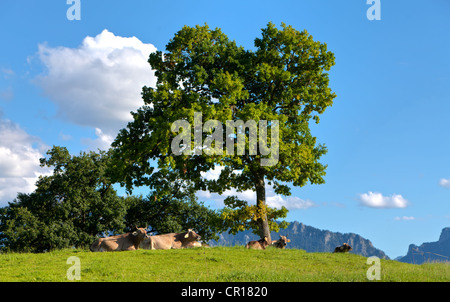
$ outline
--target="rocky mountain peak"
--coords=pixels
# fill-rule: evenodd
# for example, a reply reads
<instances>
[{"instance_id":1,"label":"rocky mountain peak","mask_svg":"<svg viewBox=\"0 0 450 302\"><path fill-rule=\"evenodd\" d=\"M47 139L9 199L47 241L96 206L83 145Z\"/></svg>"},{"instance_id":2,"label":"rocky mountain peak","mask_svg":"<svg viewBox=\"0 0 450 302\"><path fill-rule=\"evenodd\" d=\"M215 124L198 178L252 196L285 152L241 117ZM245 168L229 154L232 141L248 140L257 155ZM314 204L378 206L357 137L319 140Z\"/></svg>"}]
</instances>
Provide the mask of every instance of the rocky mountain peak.
<instances>
[{"instance_id":1,"label":"rocky mountain peak","mask_svg":"<svg viewBox=\"0 0 450 302\"><path fill-rule=\"evenodd\" d=\"M439 241L445 241L450 240L450 227L447 227L443 229L440 236Z\"/></svg>"},{"instance_id":2,"label":"rocky mountain peak","mask_svg":"<svg viewBox=\"0 0 450 302\"><path fill-rule=\"evenodd\" d=\"M447 227L442 230L439 240L435 242L426 242L418 246L414 244L409 244L408 252L406 256L398 258L398 261L409 263L417 264L421 264L425 262L443 262L450 261L450 227Z\"/></svg>"}]
</instances>

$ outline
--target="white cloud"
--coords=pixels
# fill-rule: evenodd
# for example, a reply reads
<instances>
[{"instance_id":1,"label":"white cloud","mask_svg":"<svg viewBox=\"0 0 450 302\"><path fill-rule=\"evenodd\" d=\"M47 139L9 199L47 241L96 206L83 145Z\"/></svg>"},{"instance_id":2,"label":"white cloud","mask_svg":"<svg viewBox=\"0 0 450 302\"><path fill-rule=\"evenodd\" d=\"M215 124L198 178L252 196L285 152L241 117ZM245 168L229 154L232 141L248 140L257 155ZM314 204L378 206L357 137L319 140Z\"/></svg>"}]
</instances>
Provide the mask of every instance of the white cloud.
<instances>
[{"instance_id":1,"label":"white cloud","mask_svg":"<svg viewBox=\"0 0 450 302\"><path fill-rule=\"evenodd\" d=\"M45 44L38 45L38 57L47 69L45 74L38 76L35 80L45 93L57 106L58 117L65 119L75 124L99 129L105 135L114 135L132 119L129 111L134 111L142 105L141 91L143 86L155 86L156 80L154 73L147 61L150 53L157 50L153 45L144 43L135 37L123 37L117 36L105 29L95 37L86 37L78 48L58 47L51 48ZM98 139L102 140L100 134Z\"/></svg>"},{"instance_id":2,"label":"white cloud","mask_svg":"<svg viewBox=\"0 0 450 302\"><path fill-rule=\"evenodd\" d=\"M233 188L223 192L222 194L215 193L211 193L207 191L199 191L197 194L198 197L202 199L207 199L215 202L215 205L220 208L224 206L224 199L230 196L235 196L240 199L246 201L251 204L256 204L256 193L251 190L247 190L242 192L238 192ZM225 167L218 165L206 172L201 172L202 177L207 180L216 180L219 178L220 174ZM235 169L234 173L239 173L241 172Z\"/></svg>"},{"instance_id":3,"label":"white cloud","mask_svg":"<svg viewBox=\"0 0 450 302\"><path fill-rule=\"evenodd\" d=\"M1 90L0 91L0 100L9 101L13 100L14 98L14 93L11 87L8 87L8 88Z\"/></svg>"},{"instance_id":4,"label":"white cloud","mask_svg":"<svg viewBox=\"0 0 450 302\"><path fill-rule=\"evenodd\" d=\"M450 188L450 179L448 179L442 178L441 180L440 178L439 185L445 188Z\"/></svg>"},{"instance_id":5,"label":"white cloud","mask_svg":"<svg viewBox=\"0 0 450 302\"><path fill-rule=\"evenodd\" d=\"M231 196L235 196L240 199L246 201L251 204L255 204L256 202L256 194L254 191L248 190L241 192L237 192L237 190L233 188L234 189L227 190L222 193L224 194L213 193L206 191L201 191L197 192L197 196L202 200L209 200L214 202L216 207L220 208L224 207L224 201L227 197Z\"/></svg>"},{"instance_id":6,"label":"white cloud","mask_svg":"<svg viewBox=\"0 0 450 302\"><path fill-rule=\"evenodd\" d=\"M283 206L290 210L295 209L306 209L317 205L309 200L304 200L294 196L284 197L275 193L272 186L266 186L266 202L269 207L280 208ZM250 204L256 204L256 192L249 190L238 192L235 188L227 190L221 195L204 191L198 191L197 196L201 199L213 200L218 208L225 206L223 202L226 197L235 196L242 200L246 201ZM201 174L203 178L210 180L217 180L221 172L224 168L223 166L216 166L207 172ZM234 171L235 173L239 173L241 171Z\"/></svg>"},{"instance_id":7,"label":"white cloud","mask_svg":"<svg viewBox=\"0 0 450 302\"><path fill-rule=\"evenodd\" d=\"M216 165L213 169L211 169L206 172L201 172L201 176L205 179L210 180L218 180L219 177L223 169L225 169L225 167ZM233 170L233 173L238 174L239 174L243 171L239 170Z\"/></svg>"},{"instance_id":8,"label":"white cloud","mask_svg":"<svg viewBox=\"0 0 450 302\"><path fill-rule=\"evenodd\" d=\"M304 200L300 198L295 196L283 197L280 195L276 195L274 196L270 196L266 197L267 202L268 206L276 208L280 208L283 206L290 210L297 209L306 209L308 208L317 206L315 203L309 200Z\"/></svg>"},{"instance_id":9,"label":"white cloud","mask_svg":"<svg viewBox=\"0 0 450 302\"><path fill-rule=\"evenodd\" d=\"M83 144L88 146L88 149L95 151L97 151L97 149L106 150L110 148L111 144L114 140L114 138L112 135L106 134L99 128L95 128L95 134L97 137L96 139L86 138L81 140Z\"/></svg>"},{"instance_id":10,"label":"white cloud","mask_svg":"<svg viewBox=\"0 0 450 302\"><path fill-rule=\"evenodd\" d=\"M65 134L62 132L59 133L59 138L64 141L68 141L72 139L73 137L71 135Z\"/></svg>"},{"instance_id":11,"label":"white cloud","mask_svg":"<svg viewBox=\"0 0 450 302\"><path fill-rule=\"evenodd\" d=\"M35 183L40 175L49 173L48 169L40 168L39 159L44 156L43 154L48 147L43 144L40 139L30 135L22 129L16 124L8 120L0 120L0 206L6 205L7 201L12 201L16 197L18 192L27 193L34 191L35 187Z\"/></svg>"},{"instance_id":12,"label":"white cloud","mask_svg":"<svg viewBox=\"0 0 450 302\"><path fill-rule=\"evenodd\" d=\"M360 194L359 199L361 205L373 208L403 208L408 207L409 203L403 196L398 194L394 194L390 196L384 196L380 193L376 192L369 192L368 193Z\"/></svg>"},{"instance_id":13,"label":"white cloud","mask_svg":"<svg viewBox=\"0 0 450 302\"><path fill-rule=\"evenodd\" d=\"M415 220L415 217L411 216L404 216L400 217L395 217L394 220L398 221L402 221Z\"/></svg>"},{"instance_id":14,"label":"white cloud","mask_svg":"<svg viewBox=\"0 0 450 302\"><path fill-rule=\"evenodd\" d=\"M274 194L270 186L266 188L266 202L268 206L279 209L283 206L289 210L300 209L305 209L317 206L315 203L309 200L304 200L298 197L294 196L285 197L283 196ZM236 189L225 190L222 196L216 193L212 193L205 191L198 191L197 196L202 200L210 200L215 202L216 207L222 208L224 205L223 201L230 196L235 196L240 199L246 201L250 204L256 204L256 192L251 190L247 190L242 192L237 192Z\"/></svg>"},{"instance_id":15,"label":"white cloud","mask_svg":"<svg viewBox=\"0 0 450 302\"><path fill-rule=\"evenodd\" d=\"M8 84L9 80L13 78L15 76L15 72L11 69L5 68L1 68L0 71L0 75L3 80L3 83L0 82L0 100L6 101L10 101L15 98L14 97L14 92L10 84Z\"/></svg>"},{"instance_id":16,"label":"white cloud","mask_svg":"<svg viewBox=\"0 0 450 302\"><path fill-rule=\"evenodd\" d=\"M11 77L15 76L15 72L11 69L7 68L1 68L1 73L2 73L4 78L7 79Z\"/></svg>"},{"instance_id":17,"label":"white cloud","mask_svg":"<svg viewBox=\"0 0 450 302\"><path fill-rule=\"evenodd\" d=\"M214 168L209 170L206 172L201 172L201 175L204 179L209 180L216 180L219 178L221 171L226 167L222 166L214 166Z\"/></svg>"}]
</instances>

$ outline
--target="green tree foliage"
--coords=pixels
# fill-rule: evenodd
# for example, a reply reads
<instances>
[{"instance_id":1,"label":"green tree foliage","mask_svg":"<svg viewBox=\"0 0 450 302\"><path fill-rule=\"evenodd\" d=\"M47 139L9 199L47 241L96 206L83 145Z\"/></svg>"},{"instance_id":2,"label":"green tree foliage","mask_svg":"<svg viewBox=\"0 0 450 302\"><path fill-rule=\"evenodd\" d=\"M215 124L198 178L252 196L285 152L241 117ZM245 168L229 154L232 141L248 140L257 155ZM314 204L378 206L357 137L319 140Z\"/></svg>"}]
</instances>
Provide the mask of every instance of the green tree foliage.
<instances>
[{"instance_id":1,"label":"green tree foliage","mask_svg":"<svg viewBox=\"0 0 450 302\"><path fill-rule=\"evenodd\" d=\"M161 170L152 174L152 190L147 198L133 196L119 197L107 175L111 164L110 154L104 151L83 153L78 156L71 156L65 147L54 147L47 152L48 157L40 160L42 166L54 168L52 175L40 177L36 184L37 188L33 193L27 194L19 193L16 199L0 210L0 245L4 250L40 252L70 247L85 247L90 245L96 236L110 235L132 230L136 226L148 228L150 232L164 233L179 232L193 228L201 235L203 240L216 239L218 214L197 201L193 188L188 181L177 178L173 171Z\"/></svg>"},{"instance_id":2,"label":"green tree foliage","mask_svg":"<svg viewBox=\"0 0 450 302\"><path fill-rule=\"evenodd\" d=\"M211 30L207 25L192 27L184 26L168 43L164 52L158 51L150 55L149 62L158 79L156 88L144 87L142 92L144 105L132 113L134 120L120 131L114 143L113 166L118 180L129 189L134 185L150 185L155 167L151 165L152 160L156 160L158 169L172 169L182 178L193 182L195 189L221 193L234 187L238 192L250 189L256 191L256 205L251 205L235 197L227 199L225 209L221 212L225 227L230 227L233 232L245 228L255 228L262 237L270 237L270 228L277 230L275 219L285 217L287 212L285 208L279 210L267 208L265 190L266 184L272 184L276 194L290 195L289 182L296 186L324 183L326 165L319 162L320 157L327 151L325 146L316 142L316 138L311 134L309 124L311 120L319 123L319 116L327 107L332 105L335 95L328 86L329 82L327 71L334 65L334 54L327 50L327 44L315 41L306 30L301 32L283 24L280 30L270 23L262 31L262 36L255 39L255 50L247 50L233 42L219 29ZM171 125L178 120L185 120L195 126L194 112L201 112L203 121L216 120L225 125L227 121L279 121L279 158L275 165L265 166L260 163L265 157L259 149L257 155L250 154L248 136L246 140L245 153L241 155L234 151L236 143L228 150L224 135L223 145L217 146L222 152L211 155L194 148L196 139L200 133L202 142L212 133L212 128L205 132L195 128L191 133L191 152L176 155L172 153L171 144L177 133L172 132ZM218 180L203 179L202 174L218 165L223 167Z\"/></svg>"},{"instance_id":3,"label":"green tree foliage","mask_svg":"<svg viewBox=\"0 0 450 302\"><path fill-rule=\"evenodd\" d=\"M115 232L123 230L127 199L118 197L111 183L105 176L105 171L110 159L108 154L102 151L98 152L82 153L78 156L71 156L65 147L54 147L47 152L48 157L40 160L42 166L54 167L53 175L40 177L36 184L37 188L32 194L18 194L17 198L6 207L0 209L0 241L4 248L15 251L26 251L39 252L75 246L82 247L91 244L97 234L109 231Z\"/></svg>"},{"instance_id":4,"label":"green tree foliage","mask_svg":"<svg viewBox=\"0 0 450 302\"><path fill-rule=\"evenodd\" d=\"M144 225L149 226L148 232L153 232L160 234L175 232L180 232L190 229L194 229L201 237L204 242L208 241L212 239L218 239L217 233L221 231L218 223L219 219L219 214L215 211L208 208L203 203L199 203L192 185L189 182L178 177L172 172L165 170L160 170L152 174L152 191L146 198L140 197L130 197L128 204L129 207L125 218L128 225Z\"/></svg>"}]
</instances>

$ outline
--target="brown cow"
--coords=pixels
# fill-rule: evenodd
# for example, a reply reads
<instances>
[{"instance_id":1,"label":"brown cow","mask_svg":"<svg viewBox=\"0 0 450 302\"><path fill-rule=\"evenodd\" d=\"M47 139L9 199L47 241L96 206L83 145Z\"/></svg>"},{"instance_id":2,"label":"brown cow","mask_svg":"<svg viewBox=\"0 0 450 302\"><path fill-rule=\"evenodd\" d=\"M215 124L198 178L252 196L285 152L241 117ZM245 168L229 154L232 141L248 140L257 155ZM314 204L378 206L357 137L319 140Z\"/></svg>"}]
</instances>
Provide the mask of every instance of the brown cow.
<instances>
[{"instance_id":1,"label":"brown cow","mask_svg":"<svg viewBox=\"0 0 450 302\"><path fill-rule=\"evenodd\" d=\"M348 252L352 250L352 247L346 243L343 243L343 245L335 248L334 253L344 253Z\"/></svg>"},{"instance_id":2,"label":"brown cow","mask_svg":"<svg viewBox=\"0 0 450 302\"><path fill-rule=\"evenodd\" d=\"M159 249L165 250L170 249L175 249L191 247L193 246L190 243L202 238L196 233L192 229L188 229L188 231L183 233L171 233L153 236L149 236L141 243L140 247L144 249L148 249L152 250Z\"/></svg>"},{"instance_id":3,"label":"brown cow","mask_svg":"<svg viewBox=\"0 0 450 302\"><path fill-rule=\"evenodd\" d=\"M272 245L278 248L283 249L285 248L288 242L290 242L290 239L286 239L288 238L285 236L281 236L280 234L280 239L272 241Z\"/></svg>"},{"instance_id":4,"label":"brown cow","mask_svg":"<svg viewBox=\"0 0 450 302\"><path fill-rule=\"evenodd\" d=\"M134 231L119 235L102 238L97 239L90 247L91 252L116 251L137 250L141 242L147 237L146 230L143 228L138 228Z\"/></svg>"},{"instance_id":5,"label":"brown cow","mask_svg":"<svg viewBox=\"0 0 450 302\"><path fill-rule=\"evenodd\" d=\"M248 242L245 247L248 249L262 249L264 250L269 245L268 238L266 237L263 238L265 239L256 240Z\"/></svg>"}]
</instances>

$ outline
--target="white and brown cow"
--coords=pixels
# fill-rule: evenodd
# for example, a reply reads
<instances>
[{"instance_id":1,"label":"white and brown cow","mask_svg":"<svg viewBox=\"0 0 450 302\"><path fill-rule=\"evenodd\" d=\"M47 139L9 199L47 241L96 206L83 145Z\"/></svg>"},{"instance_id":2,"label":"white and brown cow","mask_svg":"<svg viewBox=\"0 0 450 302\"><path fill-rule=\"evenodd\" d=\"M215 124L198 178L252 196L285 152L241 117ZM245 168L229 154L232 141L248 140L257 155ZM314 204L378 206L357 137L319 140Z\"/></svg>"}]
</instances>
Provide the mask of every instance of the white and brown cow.
<instances>
[{"instance_id":1,"label":"white and brown cow","mask_svg":"<svg viewBox=\"0 0 450 302\"><path fill-rule=\"evenodd\" d=\"M196 244L191 243L200 239L201 237L190 228L187 232L179 233L171 233L153 236L149 236L141 243L140 247L144 249L148 249L152 250L159 249L165 250L170 249L175 249L191 247Z\"/></svg>"},{"instance_id":2,"label":"white and brown cow","mask_svg":"<svg viewBox=\"0 0 450 302\"><path fill-rule=\"evenodd\" d=\"M282 249L284 249L286 246L289 241L290 243L290 239L289 239L285 236L281 236L280 234L280 239L276 240L273 240L271 244L276 247Z\"/></svg>"},{"instance_id":3,"label":"white and brown cow","mask_svg":"<svg viewBox=\"0 0 450 302\"><path fill-rule=\"evenodd\" d=\"M139 246L143 240L147 237L146 230L143 228L138 228L134 231L119 235L102 238L98 238L90 247L91 252L116 251L124 251L135 250L139 249Z\"/></svg>"},{"instance_id":4,"label":"white and brown cow","mask_svg":"<svg viewBox=\"0 0 450 302\"><path fill-rule=\"evenodd\" d=\"M260 249L264 250L269 244L268 238L267 237L263 237L265 238L258 240L254 240L247 243L245 247L248 249Z\"/></svg>"}]
</instances>

